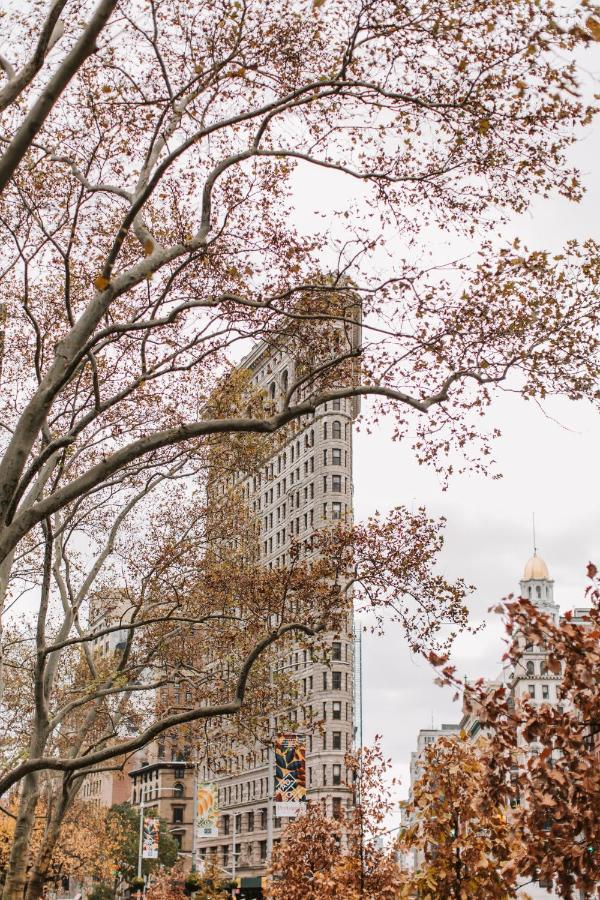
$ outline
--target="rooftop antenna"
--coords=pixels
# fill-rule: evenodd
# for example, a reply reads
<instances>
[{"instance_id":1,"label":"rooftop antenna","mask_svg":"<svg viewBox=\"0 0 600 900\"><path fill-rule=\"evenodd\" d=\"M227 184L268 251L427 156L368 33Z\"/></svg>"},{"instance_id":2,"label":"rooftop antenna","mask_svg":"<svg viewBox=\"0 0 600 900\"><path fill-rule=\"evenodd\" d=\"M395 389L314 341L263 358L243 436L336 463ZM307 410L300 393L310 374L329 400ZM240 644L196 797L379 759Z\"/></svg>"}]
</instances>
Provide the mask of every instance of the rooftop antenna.
<instances>
[{"instance_id":1,"label":"rooftop antenna","mask_svg":"<svg viewBox=\"0 0 600 900\"><path fill-rule=\"evenodd\" d=\"M535 525L535 512L533 512L532 515L532 521L533 543L533 556L537 556L536 536Z\"/></svg>"}]
</instances>

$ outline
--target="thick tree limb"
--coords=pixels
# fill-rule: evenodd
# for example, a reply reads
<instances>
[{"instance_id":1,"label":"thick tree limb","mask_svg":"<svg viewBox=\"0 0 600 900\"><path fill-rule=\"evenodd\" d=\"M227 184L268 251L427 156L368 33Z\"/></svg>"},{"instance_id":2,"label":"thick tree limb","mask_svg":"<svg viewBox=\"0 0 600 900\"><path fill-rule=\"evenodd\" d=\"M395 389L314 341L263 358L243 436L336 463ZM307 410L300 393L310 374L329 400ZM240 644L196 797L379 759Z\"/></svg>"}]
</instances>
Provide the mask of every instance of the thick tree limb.
<instances>
[{"instance_id":1,"label":"thick tree limb","mask_svg":"<svg viewBox=\"0 0 600 900\"><path fill-rule=\"evenodd\" d=\"M257 643L251 652L245 658L238 677L233 698L227 702L202 708L198 708L169 716L153 724L134 737L98 751L74 759L49 757L32 758L20 764L0 779L0 795L29 774L45 770L68 772L75 772L141 748L160 734L179 725L220 716L235 715L242 707L247 688L248 680L253 667L263 652L285 634L299 633L314 637L318 630L307 626L302 623L291 623L276 630Z\"/></svg>"}]
</instances>

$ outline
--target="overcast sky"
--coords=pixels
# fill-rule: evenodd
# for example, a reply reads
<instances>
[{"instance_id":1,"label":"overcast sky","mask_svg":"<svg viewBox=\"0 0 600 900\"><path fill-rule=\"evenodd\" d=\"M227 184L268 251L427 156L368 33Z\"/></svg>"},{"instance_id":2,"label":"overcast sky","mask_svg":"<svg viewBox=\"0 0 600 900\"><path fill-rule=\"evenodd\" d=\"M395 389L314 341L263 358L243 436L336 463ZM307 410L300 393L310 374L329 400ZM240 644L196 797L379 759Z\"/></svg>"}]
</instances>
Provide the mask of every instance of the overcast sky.
<instances>
[{"instance_id":1,"label":"overcast sky","mask_svg":"<svg viewBox=\"0 0 600 900\"><path fill-rule=\"evenodd\" d=\"M474 621L486 620L485 632L458 640L453 658L461 674L491 676L499 671L503 645L498 617L485 612L490 605L517 588L525 563L532 553L532 514L535 510L538 552L546 561L555 584L555 597L563 609L584 604L585 566L590 559L600 560L600 420L587 404L553 400L542 410L516 397L506 397L494 406L491 416L504 435L496 444L496 455L503 477L499 482L480 476L458 476L444 493L434 473L416 465L408 448L393 443L385 425L372 435L358 435L355 462L355 508L357 520L376 510L385 511L396 504L425 505L432 514L447 516L446 543L442 560L444 573L450 577L462 576L477 588L471 604ZM365 637L363 648L364 698L364 742L382 733L383 744L403 782L402 795L407 795L408 763L420 728L460 719L460 706L452 701L452 693L435 686L428 666L412 656L403 643L399 627L391 626L384 638ZM597 162L600 158L600 128L596 125L572 151L571 157L582 170L588 192L583 204L575 205L556 199L537 202L528 214L514 221L514 230L532 247L555 249L571 237L600 239L600 181Z\"/></svg>"}]
</instances>

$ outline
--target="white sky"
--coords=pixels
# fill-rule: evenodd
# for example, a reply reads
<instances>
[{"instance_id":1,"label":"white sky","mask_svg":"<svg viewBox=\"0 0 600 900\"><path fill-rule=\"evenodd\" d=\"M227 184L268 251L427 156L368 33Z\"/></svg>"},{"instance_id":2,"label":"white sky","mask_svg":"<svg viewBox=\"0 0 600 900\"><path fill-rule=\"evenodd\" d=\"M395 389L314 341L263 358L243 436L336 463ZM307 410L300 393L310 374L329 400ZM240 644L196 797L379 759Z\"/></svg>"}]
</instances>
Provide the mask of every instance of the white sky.
<instances>
[{"instance_id":1,"label":"white sky","mask_svg":"<svg viewBox=\"0 0 600 900\"><path fill-rule=\"evenodd\" d=\"M538 551L548 565L555 582L555 597L563 609L584 604L585 566L590 559L600 561L600 418L588 404L554 400L546 404L543 413L535 404L507 396L494 406L490 419L503 431L494 453L504 477L499 482L480 476L457 476L444 493L434 473L416 465L408 448L393 443L384 424L375 435L358 435L355 465L355 509L357 521L377 509L383 512L396 504L425 505L431 513L448 517L442 570L449 577L462 577L477 588L471 604L473 619L488 622L484 633L459 639L452 658L461 674L491 676L498 672L503 651L502 630L497 616L487 614L487 608L508 593L517 591L523 568L532 551L532 514L535 510ZM403 643L399 626L391 626L384 638L366 636L363 646L364 741L369 742L376 733L382 734L384 750L393 759L395 771L402 779L401 795L406 795L409 781L408 764L419 729L460 719L460 705L452 702L452 692L435 686L429 666L412 656ZM600 237L600 181L597 163L600 158L600 126L596 125L570 155L582 170L588 190L584 203L575 206L559 199L537 202L529 213L515 221L514 230L530 247L557 248L568 238Z\"/></svg>"}]
</instances>

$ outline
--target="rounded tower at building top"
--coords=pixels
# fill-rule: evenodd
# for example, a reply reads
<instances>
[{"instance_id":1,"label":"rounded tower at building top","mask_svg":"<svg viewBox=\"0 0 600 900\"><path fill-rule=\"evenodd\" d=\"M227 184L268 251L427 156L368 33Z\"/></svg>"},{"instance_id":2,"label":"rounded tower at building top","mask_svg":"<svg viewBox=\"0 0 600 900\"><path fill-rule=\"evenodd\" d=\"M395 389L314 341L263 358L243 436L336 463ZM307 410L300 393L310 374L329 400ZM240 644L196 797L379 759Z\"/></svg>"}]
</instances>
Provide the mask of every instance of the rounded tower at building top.
<instances>
[{"instance_id":1,"label":"rounded tower at building top","mask_svg":"<svg viewBox=\"0 0 600 900\"><path fill-rule=\"evenodd\" d=\"M548 567L544 560L534 550L534 554L527 562L524 569L523 577L520 583L521 596L530 600L537 606L556 617L558 616L559 609L554 600L553 592L554 582L550 577Z\"/></svg>"},{"instance_id":2,"label":"rounded tower at building top","mask_svg":"<svg viewBox=\"0 0 600 900\"><path fill-rule=\"evenodd\" d=\"M545 561L540 558L535 552L534 554L528 561L525 566L523 578L524 581L535 580L550 580L549 571Z\"/></svg>"}]
</instances>

